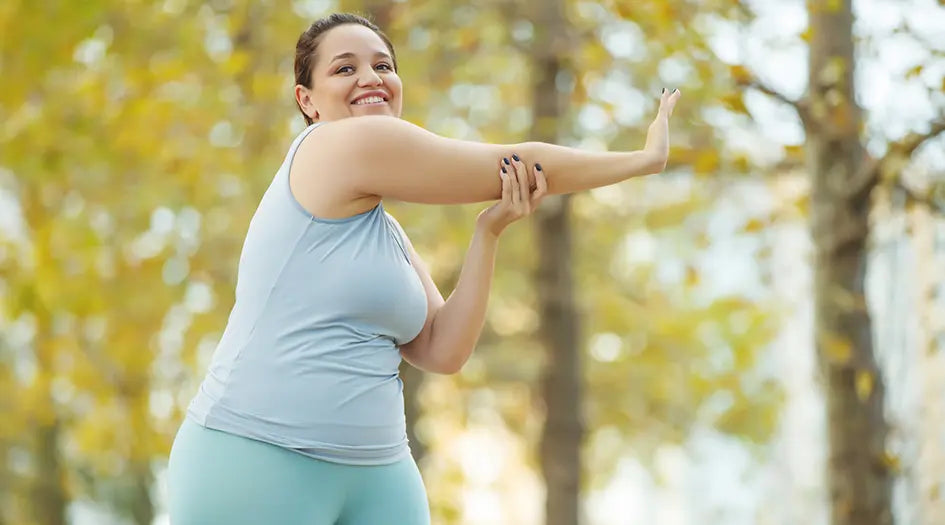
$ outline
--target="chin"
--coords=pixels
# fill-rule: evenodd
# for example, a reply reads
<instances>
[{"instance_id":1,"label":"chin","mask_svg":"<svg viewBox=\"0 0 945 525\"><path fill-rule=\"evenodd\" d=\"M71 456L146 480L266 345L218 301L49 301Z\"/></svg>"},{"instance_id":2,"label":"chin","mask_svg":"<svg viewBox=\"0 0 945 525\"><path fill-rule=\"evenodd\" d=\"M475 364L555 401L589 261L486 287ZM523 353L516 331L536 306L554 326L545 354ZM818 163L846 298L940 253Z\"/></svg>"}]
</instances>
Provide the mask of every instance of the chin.
<instances>
[{"instance_id":1,"label":"chin","mask_svg":"<svg viewBox=\"0 0 945 525\"><path fill-rule=\"evenodd\" d=\"M389 116L396 116L394 111L387 103L353 108L352 116L380 115Z\"/></svg>"}]
</instances>

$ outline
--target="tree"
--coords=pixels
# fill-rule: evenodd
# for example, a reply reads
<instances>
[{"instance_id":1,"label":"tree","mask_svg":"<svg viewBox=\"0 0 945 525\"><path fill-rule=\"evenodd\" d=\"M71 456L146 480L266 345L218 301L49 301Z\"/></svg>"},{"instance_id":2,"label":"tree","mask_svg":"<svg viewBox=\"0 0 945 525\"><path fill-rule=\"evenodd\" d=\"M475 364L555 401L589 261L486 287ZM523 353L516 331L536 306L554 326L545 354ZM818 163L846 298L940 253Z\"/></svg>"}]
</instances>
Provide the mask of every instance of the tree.
<instances>
[{"instance_id":1,"label":"tree","mask_svg":"<svg viewBox=\"0 0 945 525\"><path fill-rule=\"evenodd\" d=\"M232 296L235 264L244 229L290 132L285 114L269 110L281 100L292 109L282 90L284 74L270 43L284 47L285 28L297 28L298 17L287 10L254 11L247 2L217 6L150 3L122 6L105 1L78 4L62 3L42 12L17 3L0 12L6 37L0 55L6 74L19 78L0 93L0 114L12 124L0 139L3 192L12 195L22 218L22 232L3 232L1 312L6 323L31 327L31 337L4 348L3 362L20 370L31 364L32 373L0 374L3 390L21 400L5 418L0 442L26 465L5 473L12 491L1 511L13 522L64 523L71 502L93 500L139 523L150 524L155 513L151 499L153 459L165 458L182 412L178 395L196 389L187 367L197 365L198 349L206 349L225 322L227 303L211 309L216 298ZM10 41L30 43L12 49Z\"/></svg>"},{"instance_id":2,"label":"tree","mask_svg":"<svg viewBox=\"0 0 945 525\"><path fill-rule=\"evenodd\" d=\"M5 466L2 519L16 523L37 519L42 509L48 523L61 522L72 501L94 500L141 524L155 514L150 494L153 460L163 460L231 307L235 268L245 228L300 119L291 100L291 42L320 11L301 17L292 10L263 8L258 2L58 3L47 12L16 3L0 12L4 77L12 79L0 92L0 184L14 198L23 218L23 237L5 239L0 251L4 326L13 326L0 340L0 445L3 455L27 460ZM424 412L418 418L447 422L455 435L473 421L475 404L495 394L489 407L511 434L535 451L549 476L549 519L577 520L578 499L586 485L604 482L615 457L644 443L684 440L707 391L723 388L735 394L731 410L715 424L725 432L762 440L775 405L765 389L747 391L737 379L763 348L765 311L744 299L683 308L689 280L677 289L654 281L645 271L629 279L610 279L604 262L618 260L628 228L671 229L700 202L652 210L642 219L626 209L616 212L591 194L552 201L534 230L519 226L505 234L493 294L493 308L480 347L463 375L432 380L430 389L449 384L446 396L419 395ZM678 47L699 40L672 13L687 13L688 3L619 2L614 11L588 9L589 3L528 4L523 10L510 3L455 5L444 1L358 4L372 11L404 53L405 117L445 135L505 143L538 138L576 143L576 136L622 147L641 144L640 133L588 130L575 126L576 114L587 107L612 109L592 88L595 80L620 67L639 75L634 82L643 92L656 93L649 79L672 48L658 48L637 63L616 60L601 43L597 29L620 18L635 20L661 46L679 37ZM461 260L479 206L423 209L391 203L439 282L448 288ZM717 327L723 344L745 349L729 368L717 374L691 372L711 353L697 327ZM691 145L677 159L699 159L701 174L729 163L705 129L679 129ZM640 355L603 363L583 351L601 333L648 342ZM591 438L605 428L618 427L621 447L607 451L604 466L578 461L589 440L582 440L580 411L587 413L586 433ZM435 515L446 518L456 513L457 487L465 483L455 468L429 482ZM698 69L697 81L710 99L718 86L712 69ZM549 437L563 429L560 440L540 438L542 413L530 408L546 406L553 414L547 427ZM751 327L745 336L727 332L727 318L740 314ZM587 336L580 335L576 313L585 298ZM552 262L536 256L534 246L557 251L562 259ZM431 436L431 460L451 461ZM581 233L568 241L562 234L572 221ZM311 9L312 3L294 2L295 11ZM550 374L542 387L541 375L547 362Z\"/></svg>"},{"instance_id":3,"label":"tree","mask_svg":"<svg viewBox=\"0 0 945 525\"><path fill-rule=\"evenodd\" d=\"M545 370L541 381L544 417L539 453L540 463L546 487L545 506L545 522L549 525L565 525L578 523L580 519L581 467L581 450L584 436L583 397L582 335L575 297L575 290L570 196L552 196L535 214L536 241L539 258L534 280L538 291L539 317L538 337L546 350ZM536 0L530 4L530 18L537 26L530 50L530 69L532 73L532 123L530 138L541 142L560 143L564 137L561 132L568 95L557 88L557 80L561 74L570 73L563 62L571 43L568 38L572 31L565 16L565 2L561 0Z\"/></svg>"},{"instance_id":4,"label":"tree","mask_svg":"<svg viewBox=\"0 0 945 525\"><path fill-rule=\"evenodd\" d=\"M853 10L850 0L827 2L808 2L809 65L807 93L802 100L793 100L738 69L735 74L743 84L760 90L796 108L806 135L807 166L811 179L811 231L815 246L815 345L825 390L829 448L828 484L830 489L831 519L834 525L883 525L892 523L892 483L895 461L885 449L889 425L884 414L885 386L877 363L865 293L871 201L885 187L896 186L907 191L898 173L919 147L945 130L945 115L932 122L926 132L912 134L888 146L886 155L871 159L865 146L863 112L858 102L854 73L856 65Z\"/></svg>"}]
</instances>

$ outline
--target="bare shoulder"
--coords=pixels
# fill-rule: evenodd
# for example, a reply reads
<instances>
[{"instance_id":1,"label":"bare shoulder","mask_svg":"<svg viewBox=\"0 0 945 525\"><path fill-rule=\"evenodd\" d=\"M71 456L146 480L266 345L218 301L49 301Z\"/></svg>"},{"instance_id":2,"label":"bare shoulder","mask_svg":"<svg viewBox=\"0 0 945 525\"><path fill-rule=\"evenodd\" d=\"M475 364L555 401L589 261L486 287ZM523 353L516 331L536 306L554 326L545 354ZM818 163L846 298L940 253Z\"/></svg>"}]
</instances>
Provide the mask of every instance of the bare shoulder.
<instances>
[{"instance_id":1,"label":"bare shoulder","mask_svg":"<svg viewBox=\"0 0 945 525\"><path fill-rule=\"evenodd\" d=\"M357 129L364 127L353 121L361 119L350 118L321 125L312 130L302 141L297 150L291 164L289 176L291 190L296 200L314 217L334 219L349 217L370 210L380 202L380 196L358 194L348 182L352 170L358 168L349 161L357 155L357 148L351 147L351 141L360 134Z\"/></svg>"}]
</instances>

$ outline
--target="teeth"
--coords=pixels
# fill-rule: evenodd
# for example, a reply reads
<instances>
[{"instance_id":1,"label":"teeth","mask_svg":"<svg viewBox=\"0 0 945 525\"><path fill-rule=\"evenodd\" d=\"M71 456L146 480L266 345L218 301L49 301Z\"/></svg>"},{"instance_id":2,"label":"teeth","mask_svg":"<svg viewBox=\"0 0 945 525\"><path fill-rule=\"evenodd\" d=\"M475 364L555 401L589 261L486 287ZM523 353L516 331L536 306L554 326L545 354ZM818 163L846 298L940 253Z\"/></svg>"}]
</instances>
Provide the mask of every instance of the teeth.
<instances>
[{"instance_id":1,"label":"teeth","mask_svg":"<svg viewBox=\"0 0 945 525\"><path fill-rule=\"evenodd\" d=\"M376 96L371 96L360 99L355 102L356 105L367 104L378 103L383 102L383 98Z\"/></svg>"}]
</instances>

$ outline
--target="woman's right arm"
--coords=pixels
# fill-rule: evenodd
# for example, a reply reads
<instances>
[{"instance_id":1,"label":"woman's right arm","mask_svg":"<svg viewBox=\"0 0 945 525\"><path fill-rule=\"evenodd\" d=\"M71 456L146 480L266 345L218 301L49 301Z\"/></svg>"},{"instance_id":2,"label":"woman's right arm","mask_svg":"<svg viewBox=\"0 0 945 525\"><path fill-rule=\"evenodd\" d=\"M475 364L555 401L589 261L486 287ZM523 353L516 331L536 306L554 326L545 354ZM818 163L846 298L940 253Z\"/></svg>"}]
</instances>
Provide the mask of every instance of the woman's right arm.
<instances>
[{"instance_id":1,"label":"woman's right arm","mask_svg":"<svg viewBox=\"0 0 945 525\"><path fill-rule=\"evenodd\" d=\"M547 180L549 194L570 193L616 183L635 176L657 173L664 169L668 153L668 120L679 93L675 92L662 95L658 115L649 128L645 148L629 152L592 152L544 143L532 142L510 145L494 145L441 137L401 119L381 116L369 116L342 119L320 127L311 133L312 139L303 141L294 170L309 183L303 185L348 201L388 197L403 201L436 204L455 204L495 200L501 197L500 181L493 175L501 160L516 155L531 164L540 164Z\"/></svg>"}]
</instances>

